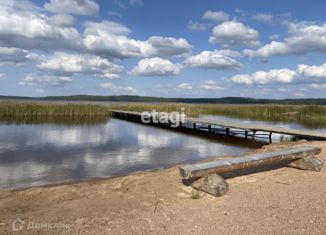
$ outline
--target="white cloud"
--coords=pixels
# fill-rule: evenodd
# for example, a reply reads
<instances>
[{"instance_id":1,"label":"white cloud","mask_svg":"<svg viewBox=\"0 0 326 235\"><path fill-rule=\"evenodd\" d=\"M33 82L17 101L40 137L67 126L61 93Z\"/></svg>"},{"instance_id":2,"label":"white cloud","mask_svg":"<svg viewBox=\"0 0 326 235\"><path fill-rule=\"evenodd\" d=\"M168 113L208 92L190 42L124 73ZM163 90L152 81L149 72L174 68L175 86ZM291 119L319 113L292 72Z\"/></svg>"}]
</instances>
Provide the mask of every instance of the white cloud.
<instances>
[{"instance_id":1,"label":"white cloud","mask_svg":"<svg viewBox=\"0 0 326 235\"><path fill-rule=\"evenodd\" d=\"M288 37L282 42L278 41L274 41L261 47L255 51L253 50L247 51L246 54L250 56L257 56L262 57L277 56L296 55L305 54L313 52L326 52L326 23L320 24L316 24L304 22L300 22L298 23L288 23Z\"/></svg>"},{"instance_id":2,"label":"white cloud","mask_svg":"<svg viewBox=\"0 0 326 235\"><path fill-rule=\"evenodd\" d=\"M11 0L13 1L5 1L0 9L0 46L7 47L14 47L28 49L76 49L80 48L80 34L75 28L69 27L61 27L54 24L53 20L35 9L28 11L22 8L16 8L17 1Z\"/></svg>"},{"instance_id":3,"label":"white cloud","mask_svg":"<svg viewBox=\"0 0 326 235\"><path fill-rule=\"evenodd\" d=\"M305 94L301 92L295 92L293 95L296 97L301 97L299 98L305 97Z\"/></svg>"},{"instance_id":4,"label":"white cloud","mask_svg":"<svg viewBox=\"0 0 326 235\"><path fill-rule=\"evenodd\" d=\"M128 35L131 31L131 30L122 24L111 21L103 21L101 22L87 22L84 24L86 28L84 32L84 35L95 35L102 36L118 35L123 36Z\"/></svg>"},{"instance_id":5,"label":"white cloud","mask_svg":"<svg viewBox=\"0 0 326 235\"><path fill-rule=\"evenodd\" d=\"M188 83L182 83L178 85L178 88L184 90L191 90L194 88Z\"/></svg>"},{"instance_id":6,"label":"white cloud","mask_svg":"<svg viewBox=\"0 0 326 235\"><path fill-rule=\"evenodd\" d=\"M93 15L97 14L99 10L99 6L96 2L95 0L50 0L50 2L45 2L44 7L47 11L55 13L63 13L81 15Z\"/></svg>"},{"instance_id":7,"label":"white cloud","mask_svg":"<svg viewBox=\"0 0 326 235\"><path fill-rule=\"evenodd\" d=\"M33 4L33 2L29 0L15 1L17 0L2 0L1 2L2 6L7 6L11 5L14 8L19 11L31 11L36 12L41 10L43 9Z\"/></svg>"},{"instance_id":8,"label":"white cloud","mask_svg":"<svg viewBox=\"0 0 326 235\"><path fill-rule=\"evenodd\" d=\"M119 78L122 71L122 66L114 64L108 60L97 56L82 54L74 54L60 53L56 53L53 57L41 63L37 67L42 70L51 72L55 74L62 74L67 76L71 76L77 73L82 74L90 74L97 77L113 79Z\"/></svg>"},{"instance_id":9,"label":"white cloud","mask_svg":"<svg viewBox=\"0 0 326 235\"><path fill-rule=\"evenodd\" d=\"M231 76L231 81L238 84L243 84L250 85L254 83L254 80L252 76L247 74L238 74L240 75L236 75L232 77Z\"/></svg>"},{"instance_id":10,"label":"white cloud","mask_svg":"<svg viewBox=\"0 0 326 235\"><path fill-rule=\"evenodd\" d=\"M295 70L285 69L287 68L281 69L273 69L269 71L258 71L251 74L242 74L231 77L231 81L235 83L242 84L250 85L255 84L279 84L302 83L309 83L316 82L312 84L317 84L325 82L326 78L326 63L319 66L315 65L311 65L299 64ZM314 85L315 89L318 86Z\"/></svg>"},{"instance_id":11,"label":"white cloud","mask_svg":"<svg viewBox=\"0 0 326 235\"><path fill-rule=\"evenodd\" d=\"M194 22L190 20L189 22L188 20L188 26L187 26L189 31L206 31L208 29L208 25L203 23L195 22Z\"/></svg>"},{"instance_id":12,"label":"white cloud","mask_svg":"<svg viewBox=\"0 0 326 235\"><path fill-rule=\"evenodd\" d=\"M154 56L165 57L179 55L185 55L189 54L192 47L188 42L188 41L183 38L178 39L170 37L152 36L147 41L151 46L153 49L153 51L149 53L149 56Z\"/></svg>"},{"instance_id":13,"label":"white cloud","mask_svg":"<svg viewBox=\"0 0 326 235\"><path fill-rule=\"evenodd\" d=\"M255 47L260 45L260 43L258 39L259 38L259 34L256 30L249 27L239 22L233 21L226 21L214 27L212 33L211 37L209 38L209 42L212 43L220 43L225 47L248 46Z\"/></svg>"},{"instance_id":14,"label":"white cloud","mask_svg":"<svg viewBox=\"0 0 326 235\"><path fill-rule=\"evenodd\" d=\"M200 84L200 88L204 90L211 91L223 90L225 88L220 87L222 86L216 85L218 84L214 81L212 80L209 80L205 81L201 86Z\"/></svg>"},{"instance_id":15,"label":"white cloud","mask_svg":"<svg viewBox=\"0 0 326 235\"><path fill-rule=\"evenodd\" d=\"M84 45L88 51L108 57L115 58L120 58L135 57L140 56L151 49L149 45L145 42L134 40L124 35L117 35L104 32L99 32L95 34L89 34L85 35L85 37L83 41Z\"/></svg>"},{"instance_id":16,"label":"white cloud","mask_svg":"<svg viewBox=\"0 0 326 235\"><path fill-rule=\"evenodd\" d=\"M226 13L222 11L215 12L213 11L206 11L202 17L202 19L213 21L225 21L229 19L229 15Z\"/></svg>"},{"instance_id":17,"label":"white cloud","mask_svg":"<svg viewBox=\"0 0 326 235\"><path fill-rule=\"evenodd\" d=\"M129 0L130 5L133 6L138 5L142 6L143 5L143 1L141 0Z\"/></svg>"},{"instance_id":18,"label":"white cloud","mask_svg":"<svg viewBox=\"0 0 326 235\"><path fill-rule=\"evenodd\" d=\"M123 25L113 22L105 21L100 23L88 22L85 24L86 28L84 35L84 46L90 51L100 54L112 57L117 57L121 58L126 57L165 57L189 54L192 47L185 39L181 38L178 39L170 37L152 36L147 41L135 40L128 37L130 30Z\"/></svg>"},{"instance_id":19,"label":"white cloud","mask_svg":"<svg viewBox=\"0 0 326 235\"><path fill-rule=\"evenodd\" d=\"M167 76L178 75L181 71L183 67L182 65L178 64L173 64L171 61L156 57L152 58L149 58L143 59L139 61L137 66L129 73L131 74L141 76Z\"/></svg>"},{"instance_id":20,"label":"white cloud","mask_svg":"<svg viewBox=\"0 0 326 235\"><path fill-rule=\"evenodd\" d=\"M18 83L19 85L24 86L28 86L36 88L51 87L60 87L70 82L72 82L72 78L71 77L59 76L39 75L27 75L23 80Z\"/></svg>"},{"instance_id":21,"label":"white cloud","mask_svg":"<svg viewBox=\"0 0 326 235\"><path fill-rule=\"evenodd\" d=\"M235 70L241 68L241 64L235 60L227 56L239 56L239 54L235 52L228 50L216 50L214 51L204 51L199 54L190 57L186 59L185 64L191 67L202 68L206 68L222 70Z\"/></svg>"},{"instance_id":22,"label":"white cloud","mask_svg":"<svg viewBox=\"0 0 326 235\"><path fill-rule=\"evenodd\" d=\"M5 80L7 77L8 76L4 73L1 73L0 76L0 80Z\"/></svg>"},{"instance_id":23,"label":"white cloud","mask_svg":"<svg viewBox=\"0 0 326 235\"><path fill-rule=\"evenodd\" d=\"M122 94L120 93L127 94L133 94L137 93L137 90L134 88L130 86L122 86L116 85L112 83L103 83L99 85L101 86L100 87L111 91L115 93L117 93Z\"/></svg>"},{"instance_id":24,"label":"white cloud","mask_svg":"<svg viewBox=\"0 0 326 235\"><path fill-rule=\"evenodd\" d=\"M30 60L30 56L27 50L17 49L19 48L14 48L0 47L0 66L3 65L20 65L25 63L29 61Z\"/></svg>"},{"instance_id":25,"label":"white cloud","mask_svg":"<svg viewBox=\"0 0 326 235\"><path fill-rule=\"evenodd\" d=\"M264 22L269 23L271 23L273 21L273 17L274 18L272 14L268 13L258 13L254 15L251 17L255 20Z\"/></svg>"},{"instance_id":26,"label":"white cloud","mask_svg":"<svg viewBox=\"0 0 326 235\"><path fill-rule=\"evenodd\" d=\"M297 77L297 76L296 72L288 69L273 69L267 72L263 71L258 71L254 73L250 74L246 74L236 75L231 78L231 81L235 83L242 84L250 85L253 84L263 84L284 83L292 83Z\"/></svg>"},{"instance_id":27,"label":"white cloud","mask_svg":"<svg viewBox=\"0 0 326 235\"><path fill-rule=\"evenodd\" d=\"M326 78L326 63L323 64L319 66L313 65L312 66L301 64L298 65L298 70L297 68L298 73L305 77L309 78L324 79Z\"/></svg>"},{"instance_id":28,"label":"white cloud","mask_svg":"<svg viewBox=\"0 0 326 235\"><path fill-rule=\"evenodd\" d=\"M315 89L325 89L326 88L326 84L322 84L315 83L311 84L311 87Z\"/></svg>"},{"instance_id":29,"label":"white cloud","mask_svg":"<svg viewBox=\"0 0 326 235\"><path fill-rule=\"evenodd\" d=\"M111 16L115 16L121 19L122 17L122 16L119 12L113 11L108 11L108 15Z\"/></svg>"},{"instance_id":30,"label":"white cloud","mask_svg":"<svg viewBox=\"0 0 326 235\"><path fill-rule=\"evenodd\" d=\"M145 41L133 39L129 37L131 30L123 25L112 21L94 22L86 22L84 25L85 29L82 36L77 29L73 27L74 22L74 18L66 13L62 13L49 17L41 10L25 10L26 7L16 8L17 1L13 0L9 0L4 3L0 9L0 47L15 47L24 49L65 50L87 53L93 53L100 56L114 59L118 58L139 57L165 57L186 55L190 53L192 47L184 38L178 38L154 36L149 38ZM38 8L31 3L34 8Z\"/></svg>"},{"instance_id":31,"label":"white cloud","mask_svg":"<svg viewBox=\"0 0 326 235\"><path fill-rule=\"evenodd\" d=\"M215 50L216 53L229 57L242 57L242 54L239 52L234 50L224 49L222 50Z\"/></svg>"},{"instance_id":32,"label":"white cloud","mask_svg":"<svg viewBox=\"0 0 326 235\"><path fill-rule=\"evenodd\" d=\"M273 41L269 44L267 44L257 50L251 50L247 49L243 51L243 54L247 56L253 57L254 56L264 57L268 57L272 55L285 55L289 54L289 49L286 44L285 44L281 42Z\"/></svg>"},{"instance_id":33,"label":"white cloud","mask_svg":"<svg viewBox=\"0 0 326 235\"><path fill-rule=\"evenodd\" d=\"M75 18L72 16L68 14L57 14L51 17L51 18L54 24L58 26L66 27L70 27L74 25L75 23Z\"/></svg>"}]
</instances>

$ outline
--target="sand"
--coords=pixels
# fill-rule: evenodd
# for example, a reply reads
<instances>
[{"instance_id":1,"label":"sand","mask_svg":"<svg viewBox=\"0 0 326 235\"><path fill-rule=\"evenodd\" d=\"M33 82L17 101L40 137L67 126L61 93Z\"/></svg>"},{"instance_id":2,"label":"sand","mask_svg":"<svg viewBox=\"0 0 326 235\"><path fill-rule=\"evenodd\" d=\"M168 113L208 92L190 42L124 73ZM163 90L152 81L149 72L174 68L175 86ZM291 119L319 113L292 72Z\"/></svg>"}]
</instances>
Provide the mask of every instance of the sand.
<instances>
[{"instance_id":1,"label":"sand","mask_svg":"<svg viewBox=\"0 0 326 235\"><path fill-rule=\"evenodd\" d=\"M192 199L193 189L182 184L180 178L177 167L154 172L138 173L122 177L63 185L33 188L17 191L0 191L0 234L326 234L326 169L319 172L305 171L287 167L262 169L258 171L242 172L242 175L229 175L227 181L231 187L227 195L217 198L204 193L200 193L200 199ZM291 145L318 146L323 149L318 158L326 161L326 142L308 142L302 141L298 143L281 144L268 146L258 151L269 151ZM12 223L16 221L14 229Z\"/></svg>"}]
</instances>

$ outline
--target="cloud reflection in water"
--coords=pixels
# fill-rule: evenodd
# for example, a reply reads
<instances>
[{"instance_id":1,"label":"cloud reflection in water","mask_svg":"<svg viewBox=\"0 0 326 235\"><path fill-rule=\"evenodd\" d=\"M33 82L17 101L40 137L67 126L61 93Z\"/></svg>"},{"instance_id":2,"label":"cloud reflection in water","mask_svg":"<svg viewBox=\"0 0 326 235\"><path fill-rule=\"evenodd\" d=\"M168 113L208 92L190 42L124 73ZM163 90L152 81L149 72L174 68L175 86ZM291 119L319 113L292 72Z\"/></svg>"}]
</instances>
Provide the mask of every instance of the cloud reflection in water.
<instances>
[{"instance_id":1,"label":"cloud reflection in water","mask_svg":"<svg viewBox=\"0 0 326 235\"><path fill-rule=\"evenodd\" d=\"M113 119L104 124L89 126L38 125L0 125L0 188L17 188L70 181L90 179L96 177L106 177L125 174L135 171L157 169L183 163L196 161L215 156L232 155L240 154L248 150L248 148L222 144L215 141L165 130Z\"/></svg>"}]
</instances>

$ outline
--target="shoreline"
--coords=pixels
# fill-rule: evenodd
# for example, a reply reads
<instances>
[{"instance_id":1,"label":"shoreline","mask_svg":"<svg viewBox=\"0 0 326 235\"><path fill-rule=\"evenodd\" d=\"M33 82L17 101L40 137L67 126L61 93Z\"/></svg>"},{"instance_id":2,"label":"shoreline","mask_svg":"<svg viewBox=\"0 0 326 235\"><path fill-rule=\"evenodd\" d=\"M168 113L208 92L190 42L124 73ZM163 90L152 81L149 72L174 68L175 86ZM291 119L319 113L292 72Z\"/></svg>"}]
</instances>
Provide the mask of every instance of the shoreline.
<instances>
[{"instance_id":1,"label":"shoreline","mask_svg":"<svg viewBox=\"0 0 326 235\"><path fill-rule=\"evenodd\" d=\"M187 232L197 234L209 234L218 232L222 234L260 233L295 234L303 234L307 233L322 234L326 229L326 189L323 185L326 179L326 172L323 168L321 172L309 172L286 167L276 168L244 174L229 174L227 181L230 185L230 191L226 196L216 198L204 193L199 192L200 199L192 199L191 195L195 190L190 187L183 185L176 166L170 168L153 171L141 172L135 172L127 175L102 179L91 179L86 181L65 183L58 185L48 185L16 190L0 191L0 234L12 234L12 224L15 219L19 218L23 220L25 225L30 223L57 224L68 224L69 228L54 228L28 229L24 227L24 234L36 234L44 232L48 234L114 234L173 234ZM317 146L322 148L322 153L316 156L326 162L326 142L318 141L309 142L304 141L293 143L282 143L267 145L254 152L264 152L295 145Z\"/></svg>"},{"instance_id":2,"label":"shoreline","mask_svg":"<svg viewBox=\"0 0 326 235\"><path fill-rule=\"evenodd\" d=\"M107 180L112 180L118 178L125 177L145 173L158 172L156 171L166 170L172 168L178 167L180 165L176 165L176 166L169 167L156 169L151 170L137 171L132 172L120 175L111 176L103 177L96 177L72 181L66 181L55 183L44 184L40 185L30 186L19 188L8 188L0 189L0 195L1 193L10 192L18 192L33 189L40 188L40 189L44 188L48 188L64 186L87 183L104 181ZM205 160L207 161L214 160L214 158L210 159Z\"/></svg>"}]
</instances>

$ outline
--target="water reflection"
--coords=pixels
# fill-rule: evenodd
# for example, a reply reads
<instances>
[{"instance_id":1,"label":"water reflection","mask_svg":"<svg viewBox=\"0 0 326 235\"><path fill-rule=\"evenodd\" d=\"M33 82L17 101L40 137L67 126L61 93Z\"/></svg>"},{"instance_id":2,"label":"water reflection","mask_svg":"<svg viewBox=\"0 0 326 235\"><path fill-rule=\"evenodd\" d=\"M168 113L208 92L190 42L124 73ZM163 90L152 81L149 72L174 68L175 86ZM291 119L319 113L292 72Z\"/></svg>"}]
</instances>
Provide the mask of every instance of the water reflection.
<instances>
[{"instance_id":1,"label":"water reflection","mask_svg":"<svg viewBox=\"0 0 326 235\"><path fill-rule=\"evenodd\" d=\"M151 170L183 163L196 161L217 156L234 155L241 154L256 146L239 146L232 144L218 142L214 139L207 139L183 134L166 130L113 119L104 124L96 125L69 126L48 124L36 125L0 125L0 188L17 188L69 181L81 180L98 177L106 177L125 174L140 170Z\"/></svg>"}]
</instances>

